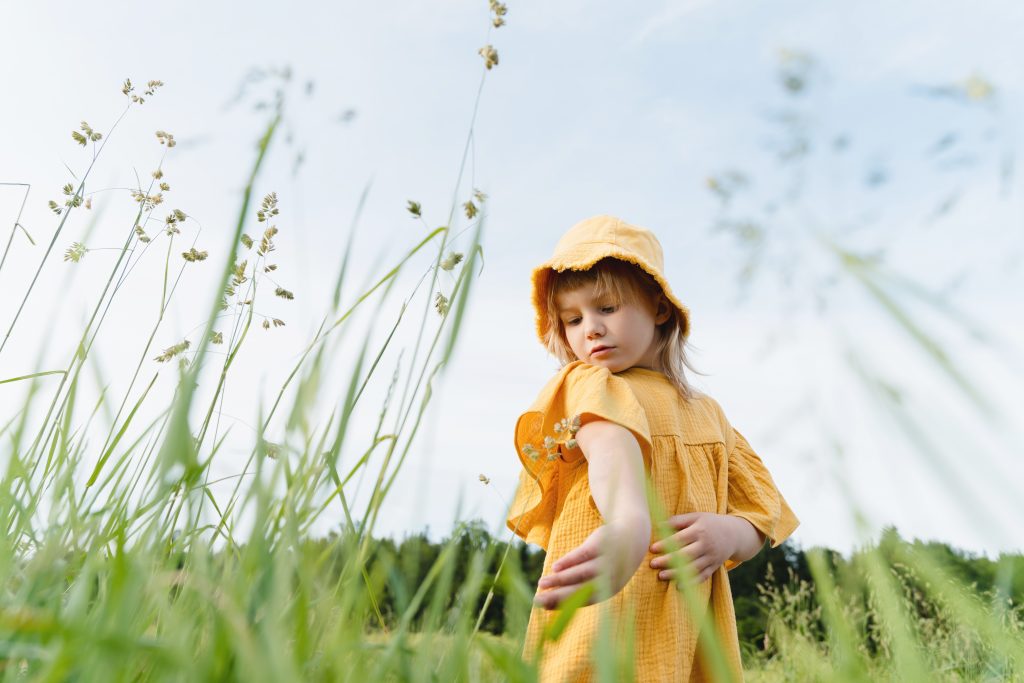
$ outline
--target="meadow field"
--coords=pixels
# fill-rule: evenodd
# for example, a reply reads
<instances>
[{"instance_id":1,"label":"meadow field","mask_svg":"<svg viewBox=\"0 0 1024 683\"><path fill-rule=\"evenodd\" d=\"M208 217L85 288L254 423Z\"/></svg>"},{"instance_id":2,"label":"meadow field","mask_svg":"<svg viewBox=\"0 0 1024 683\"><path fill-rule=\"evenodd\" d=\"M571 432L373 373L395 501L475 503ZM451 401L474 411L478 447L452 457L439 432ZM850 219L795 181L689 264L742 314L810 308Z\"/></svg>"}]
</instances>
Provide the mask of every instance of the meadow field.
<instances>
[{"instance_id":1,"label":"meadow field","mask_svg":"<svg viewBox=\"0 0 1024 683\"><path fill-rule=\"evenodd\" d=\"M225 393L255 335L290 324L283 310L299 296L276 261L278 234L289 229L290 198L262 181L269 152L281 143L289 99L283 84L257 111L263 123L237 198L227 251L209 242L187 210L176 208L172 186L188 184L156 167L114 196L135 215L103 236L117 244L76 339L47 339L48 330L25 327L38 286L95 259L96 173L121 122L142 107L160 107L163 82L126 82L107 89L125 103L121 119L81 124L66 140L89 156L65 187L38 191L12 182L3 188L49 204L52 226L31 236L17 216L0 216L11 229L0 265L32 259L31 275L12 292L0 352L15 335L58 347L66 362L0 377L0 517L6 530L0 546L0 681L535 681L538 671L523 655L521 644L543 555L510 536L494 537L483 523L467 519L438 542L417 534L399 540L376 532L397 476L417 459L425 414L456 353L475 284L485 271L489 188L474 188L466 176L483 84L500 63L497 48L488 42L478 50L479 80L452 198L405 202L404 211L417 229L399 248L400 256L356 269L348 243L378 227L363 225L358 211L338 237L343 260L329 280L331 301L298 356L263 359L288 370L268 406L257 400L227 407L254 424L242 467L223 475ZM821 547L768 549L731 572L747 681L1024 681L1024 554L980 557L941 543L903 539L893 530L849 556ZM869 293L882 315L895 321L941 381L950 381L971 401L975 387L893 291L909 291L868 254L818 234L817 247L834 256L842 275ZM170 346L161 344L179 284L200 267L215 273L216 286L185 304L203 323ZM736 236L741 249L759 250L765 242L728 213L744 183L736 175L709 179L709 189L724 201L719 230ZM143 272L149 307L132 332L146 343L127 350L115 346L128 332L107 319L135 289ZM593 653L600 681L626 681L630 652L607 647ZM109 388L93 356L107 344L131 381ZM175 154L174 132L157 131L152 139L135 141ZM859 367L880 401L899 401L892 389ZM505 22L506 6L491 1L489 42ZM555 640L577 608L571 604L545 638ZM405 337L401 363L388 364L396 339Z\"/></svg>"}]
</instances>

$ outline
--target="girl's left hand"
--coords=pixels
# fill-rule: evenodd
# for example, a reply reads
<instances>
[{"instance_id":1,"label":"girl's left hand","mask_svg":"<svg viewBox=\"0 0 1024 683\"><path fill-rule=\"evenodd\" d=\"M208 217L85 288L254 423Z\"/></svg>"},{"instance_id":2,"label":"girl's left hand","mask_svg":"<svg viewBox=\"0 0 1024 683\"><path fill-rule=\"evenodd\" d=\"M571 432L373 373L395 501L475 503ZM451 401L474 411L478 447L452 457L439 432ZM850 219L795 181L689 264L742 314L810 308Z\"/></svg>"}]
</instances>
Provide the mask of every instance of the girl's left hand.
<instances>
[{"instance_id":1,"label":"girl's left hand","mask_svg":"<svg viewBox=\"0 0 1024 683\"><path fill-rule=\"evenodd\" d=\"M659 570L658 579L671 580L677 578L676 571L670 568L672 555L678 556L691 565L696 576L696 583L701 583L711 577L717 569L736 553L742 529L738 525L749 525L748 521L737 517L706 512L694 512L670 517L666 523L677 531L651 545L650 550L657 555L650 563L651 567Z\"/></svg>"}]
</instances>

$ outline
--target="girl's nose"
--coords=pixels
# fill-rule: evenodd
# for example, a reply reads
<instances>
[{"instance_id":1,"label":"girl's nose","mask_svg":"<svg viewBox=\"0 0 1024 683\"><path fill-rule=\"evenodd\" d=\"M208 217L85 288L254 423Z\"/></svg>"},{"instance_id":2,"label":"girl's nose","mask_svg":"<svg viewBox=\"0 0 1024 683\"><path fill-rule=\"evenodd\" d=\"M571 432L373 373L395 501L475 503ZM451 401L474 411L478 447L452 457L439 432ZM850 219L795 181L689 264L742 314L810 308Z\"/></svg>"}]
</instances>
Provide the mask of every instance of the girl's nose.
<instances>
[{"instance_id":1,"label":"girl's nose","mask_svg":"<svg viewBox=\"0 0 1024 683\"><path fill-rule=\"evenodd\" d=\"M587 324L587 339L603 335L604 329L603 325L598 321L592 318Z\"/></svg>"}]
</instances>

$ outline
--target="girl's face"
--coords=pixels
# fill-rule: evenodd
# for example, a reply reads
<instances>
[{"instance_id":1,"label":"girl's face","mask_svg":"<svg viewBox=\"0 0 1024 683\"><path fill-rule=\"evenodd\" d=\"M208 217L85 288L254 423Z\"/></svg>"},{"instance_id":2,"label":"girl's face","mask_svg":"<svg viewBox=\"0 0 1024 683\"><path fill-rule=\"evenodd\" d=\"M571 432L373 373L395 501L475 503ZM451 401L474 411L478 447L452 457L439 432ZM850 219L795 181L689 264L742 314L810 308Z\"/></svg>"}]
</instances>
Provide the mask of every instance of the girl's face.
<instances>
[{"instance_id":1,"label":"girl's face","mask_svg":"<svg viewBox=\"0 0 1024 683\"><path fill-rule=\"evenodd\" d=\"M661 301L655 314L646 306L616 301L611 293L599 297L595 296L596 286L592 284L575 290L558 293L554 298L567 341L578 360L608 368L613 374L636 366L655 370L656 325L666 321L671 314L666 302Z\"/></svg>"}]
</instances>

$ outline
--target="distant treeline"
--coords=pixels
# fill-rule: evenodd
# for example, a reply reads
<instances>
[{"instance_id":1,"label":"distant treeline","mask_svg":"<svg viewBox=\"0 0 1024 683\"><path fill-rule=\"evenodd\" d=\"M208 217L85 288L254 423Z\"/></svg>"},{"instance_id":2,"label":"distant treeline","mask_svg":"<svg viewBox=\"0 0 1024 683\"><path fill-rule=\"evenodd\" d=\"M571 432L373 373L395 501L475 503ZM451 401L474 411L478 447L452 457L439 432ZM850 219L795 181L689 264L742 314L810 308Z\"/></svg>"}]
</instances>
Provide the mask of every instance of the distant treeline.
<instances>
[{"instance_id":1,"label":"distant treeline","mask_svg":"<svg viewBox=\"0 0 1024 683\"><path fill-rule=\"evenodd\" d=\"M467 608L461 588L466 583L472 561L483 562L483 577L473 607L473 620L482 611L488 592L494 589L480 628L494 634L522 635L524 614L544 564L544 551L516 540L494 538L481 521L461 525L450 537L433 543L425 533L411 535L398 542L389 538L375 539L367 565L374 587L374 599L387 628L395 626L400 615L405 614L418 587L422 585L446 547L451 556L443 564L450 575L448 595L443 598L445 610L460 611ZM769 614L767 594L779 594L802 581L814 586L804 550L787 541L777 548L765 547L762 552L729 572L741 647L762 650ZM992 592L998 579L1006 583L1006 573L997 575L997 562L936 542L904 541L893 528L887 528L874 548L885 556L897 544L930 551L962 586L972 586L978 596ZM846 559L837 551L822 550L834 581L853 574L863 554L871 550L859 550ZM1009 584L1001 587L1017 605L1024 601L1024 554L1001 557L1012 566ZM321 555L341 547L334 538L309 540L306 550ZM506 609L507 596L519 591L519 610ZM437 606L436 597L424 601L413 618L413 626L429 605ZM495 573L504 559L501 578L494 582ZM912 571L902 578L904 583L915 580ZM340 556L328 566L342 567ZM819 633L824 640L825 630L821 623ZM380 622L374 613L370 622Z\"/></svg>"}]
</instances>

